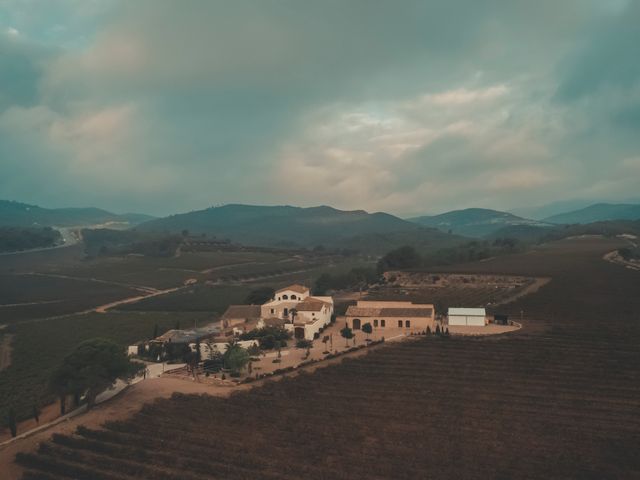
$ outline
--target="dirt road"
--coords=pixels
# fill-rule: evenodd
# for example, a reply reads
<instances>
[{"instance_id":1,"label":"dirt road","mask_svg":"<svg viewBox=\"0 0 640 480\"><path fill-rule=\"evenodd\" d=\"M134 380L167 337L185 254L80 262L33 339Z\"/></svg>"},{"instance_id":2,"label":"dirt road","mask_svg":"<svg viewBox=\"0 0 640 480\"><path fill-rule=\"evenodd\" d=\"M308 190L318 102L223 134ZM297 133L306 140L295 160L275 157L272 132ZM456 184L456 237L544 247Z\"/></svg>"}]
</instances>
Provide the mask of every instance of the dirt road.
<instances>
[{"instance_id":1,"label":"dirt road","mask_svg":"<svg viewBox=\"0 0 640 480\"><path fill-rule=\"evenodd\" d=\"M40 442L47 440L55 433L72 434L80 424L89 428L99 428L104 422L124 419L137 412L144 404L152 401L156 398L169 398L174 392L189 393L205 393L218 396L227 396L237 388L211 386L172 378L157 378L144 381L131 386L112 400L98 406L86 413L65 421L37 434L0 448L0 469L2 480L19 480L23 470L13 462L17 452L34 451Z\"/></svg>"}]
</instances>

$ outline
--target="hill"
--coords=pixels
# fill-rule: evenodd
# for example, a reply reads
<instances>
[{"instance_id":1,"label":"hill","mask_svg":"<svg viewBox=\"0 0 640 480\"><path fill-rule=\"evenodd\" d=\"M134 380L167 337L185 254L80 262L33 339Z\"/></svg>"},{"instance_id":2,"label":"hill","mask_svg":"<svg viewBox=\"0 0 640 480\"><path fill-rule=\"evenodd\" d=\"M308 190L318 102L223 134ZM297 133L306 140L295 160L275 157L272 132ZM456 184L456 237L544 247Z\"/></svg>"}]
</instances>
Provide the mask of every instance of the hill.
<instances>
[{"instance_id":1,"label":"hill","mask_svg":"<svg viewBox=\"0 0 640 480\"><path fill-rule=\"evenodd\" d=\"M539 227L546 226L545 223L516 216L510 213L488 209L476 208L467 208L469 209L457 210L448 212L434 216L423 216L409 219L409 221L422 225L436 228L442 231L449 232L464 236L479 238L487 236L503 228L513 226L530 226Z\"/></svg>"},{"instance_id":2,"label":"hill","mask_svg":"<svg viewBox=\"0 0 640 480\"><path fill-rule=\"evenodd\" d=\"M95 225L104 224L123 224L123 226L131 226L154 218L143 214L116 214L97 208L69 208L49 209L13 201L0 200L0 226L26 227L39 226L37 227L50 226L62 227Z\"/></svg>"},{"instance_id":3,"label":"hill","mask_svg":"<svg viewBox=\"0 0 640 480\"><path fill-rule=\"evenodd\" d=\"M313 246L320 245L344 248L353 248L362 251L374 252L385 251L401 242L439 247L457 239L453 236L430 229L385 213L368 213L362 210L352 211L344 211L325 206L305 208L290 206L259 206L231 204L149 221L137 226L139 230L176 233L187 229L191 235L207 234L227 239L245 245L278 247Z\"/></svg>"},{"instance_id":4,"label":"hill","mask_svg":"<svg viewBox=\"0 0 640 480\"><path fill-rule=\"evenodd\" d=\"M640 219L640 204L617 204L599 203L581 209L547 217L544 221L549 223L558 224L582 224L612 220L636 220Z\"/></svg>"}]
</instances>

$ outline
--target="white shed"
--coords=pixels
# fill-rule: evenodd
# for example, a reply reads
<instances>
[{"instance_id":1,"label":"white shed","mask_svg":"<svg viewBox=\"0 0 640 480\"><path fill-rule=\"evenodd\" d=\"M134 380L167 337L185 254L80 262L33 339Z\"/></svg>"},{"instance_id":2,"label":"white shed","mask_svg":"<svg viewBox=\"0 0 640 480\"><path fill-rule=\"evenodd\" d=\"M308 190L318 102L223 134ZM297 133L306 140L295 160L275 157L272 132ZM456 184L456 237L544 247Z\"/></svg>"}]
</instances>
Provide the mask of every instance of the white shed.
<instances>
[{"instance_id":1,"label":"white shed","mask_svg":"<svg viewBox=\"0 0 640 480\"><path fill-rule=\"evenodd\" d=\"M486 312L484 308L448 308L448 325L465 326L485 326Z\"/></svg>"}]
</instances>

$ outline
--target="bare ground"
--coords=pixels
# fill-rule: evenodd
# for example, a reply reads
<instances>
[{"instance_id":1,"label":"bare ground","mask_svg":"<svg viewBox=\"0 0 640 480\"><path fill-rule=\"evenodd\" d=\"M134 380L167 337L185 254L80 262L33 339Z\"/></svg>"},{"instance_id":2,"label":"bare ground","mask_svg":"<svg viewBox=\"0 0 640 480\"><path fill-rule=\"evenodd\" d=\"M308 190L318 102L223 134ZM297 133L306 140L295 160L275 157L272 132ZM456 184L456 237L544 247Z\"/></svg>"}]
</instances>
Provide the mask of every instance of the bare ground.
<instances>
[{"instance_id":1,"label":"bare ground","mask_svg":"<svg viewBox=\"0 0 640 480\"><path fill-rule=\"evenodd\" d=\"M9 334L5 334L0 337L0 371L10 366L11 362L11 343L14 335Z\"/></svg>"}]
</instances>

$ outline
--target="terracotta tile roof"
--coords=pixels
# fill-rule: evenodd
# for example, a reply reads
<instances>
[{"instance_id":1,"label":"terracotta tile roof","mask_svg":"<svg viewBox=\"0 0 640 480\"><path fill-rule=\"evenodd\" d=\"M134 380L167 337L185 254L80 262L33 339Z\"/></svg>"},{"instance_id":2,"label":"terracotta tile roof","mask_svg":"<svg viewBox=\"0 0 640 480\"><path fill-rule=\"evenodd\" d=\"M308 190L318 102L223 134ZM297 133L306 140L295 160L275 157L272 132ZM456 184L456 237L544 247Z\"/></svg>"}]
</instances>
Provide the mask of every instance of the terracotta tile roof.
<instances>
[{"instance_id":1,"label":"terracotta tile roof","mask_svg":"<svg viewBox=\"0 0 640 480\"><path fill-rule=\"evenodd\" d=\"M222 317L222 319L242 319L259 318L261 315L261 305L230 305L225 312Z\"/></svg>"},{"instance_id":2,"label":"terracotta tile roof","mask_svg":"<svg viewBox=\"0 0 640 480\"><path fill-rule=\"evenodd\" d=\"M274 327L279 327L283 326L287 322L283 319L277 318L266 318L268 319L263 319L265 326Z\"/></svg>"},{"instance_id":3,"label":"terracotta tile roof","mask_svg":"<svg viewBox=\"0 0 640 480\"><path fill-rule=\"evenodd\" d=\"M346 312L346 316L351 317L376 317L374 316L383 317L433 317L433 309L421 307L416 305L415 307L391 308L366 308L354 306L349 306Z\"/></svg>"},{"instance_id":4,"label":"terracotta tile roof","mask_svg":"<svg viewBox=\"0 0 640 480\"><path fill-rule=\"evenodd\" d=\"M323 307L329 304L321 300L309 297L304 300L296 305L295 309L299 311L313 311L311 312L321 311Z\"/></svg>"},{"instance_id":5,"label":"terracotta tile roof","mask_svg":"<svg viewBox=\"0 0 640 480\"><path fill-rule=\"evenodd\" d=\"M382 308L379 316L388 317L431 317L433 314L433 309L429 308Z\"/></svg>"},{"instance_id":6,"label":"terracotta tile roof","mask_svg":"<svg viewBox=\"0 0 640 480\"><path fill-rule=\"evenodd\" d=\"M294 284L278 290L275 292L278 293L286 291L292 291L303 294L309 291L309 288L299 284Z\"/></svg>"}]
</instances>

